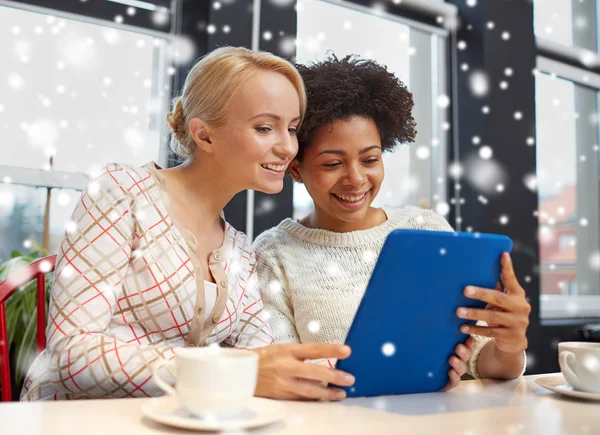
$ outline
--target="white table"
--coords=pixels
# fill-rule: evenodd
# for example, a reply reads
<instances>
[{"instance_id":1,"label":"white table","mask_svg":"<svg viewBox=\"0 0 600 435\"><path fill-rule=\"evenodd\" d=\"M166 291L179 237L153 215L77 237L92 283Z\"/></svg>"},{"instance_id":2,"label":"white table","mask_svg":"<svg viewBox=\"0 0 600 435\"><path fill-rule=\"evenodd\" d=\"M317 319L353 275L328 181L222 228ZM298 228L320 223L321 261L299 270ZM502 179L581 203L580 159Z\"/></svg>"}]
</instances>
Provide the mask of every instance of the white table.
<instances>
[{"instance_id":1,"label":"white table","mask_svg":"<svg viewBox=\"0 0 600 435\"><path fill-rule=\"evenodd\" d=\"M509 435L524 434L546 435L579 434L600 435L600 402L591 402L569 399L541 388L533 381L537 376L528 376L517 380L505 382L483 381L465 381L452 392L364 399L350 399L337 403L299 402L283 402L287 412L285 421L251 432L262 434L266 433L328 435L365 434L371 435L388 434L449 434L472 435L495 434ZM188 434L195 433L156 424L142 417L140 407L147 399L117 399L69 402L9 403L0 404L0 435L32 434L59 435L122 435L162 434L167 433Z\"/></svg>"}]
</instances>

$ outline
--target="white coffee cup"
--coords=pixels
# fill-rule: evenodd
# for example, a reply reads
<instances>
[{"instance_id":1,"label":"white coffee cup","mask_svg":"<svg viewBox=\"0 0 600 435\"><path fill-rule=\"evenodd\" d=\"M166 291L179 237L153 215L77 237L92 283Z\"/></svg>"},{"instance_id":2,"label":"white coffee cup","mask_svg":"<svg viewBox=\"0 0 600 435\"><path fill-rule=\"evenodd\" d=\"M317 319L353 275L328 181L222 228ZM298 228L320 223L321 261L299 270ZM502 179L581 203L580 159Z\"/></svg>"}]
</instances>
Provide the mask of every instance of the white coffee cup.
<instances>
[{"instance_id":1,"label":"white coffee cup","mask_svg":"<svg viewBox=\"0 0 600 435\"><path fill-rule=\"evenodd\" d=\"M591 393L600 393L600 343L572 342L559 343L559 362L562 373L568 384L576 390Z\"/></svg>"},{"instance_id":2,"label":"white coffee cup","mask_svg":"<svg viewBox=\"0 0 600 435\"><path fill-rule=\"evenodd\" d=\"M180 404L186 411L197 417L214 418L232 416L238 414L244 410L253 396L256 388L258 371L259 354L248 350L208 347L201 348L179 348L175 350L175 358L171 360L162 360L153 367L153 377L157 386L170 395L177 397ZM166 367L173 375L175 379L175 388L159 376L160 367Z\"/></svg>"}]
</instances>

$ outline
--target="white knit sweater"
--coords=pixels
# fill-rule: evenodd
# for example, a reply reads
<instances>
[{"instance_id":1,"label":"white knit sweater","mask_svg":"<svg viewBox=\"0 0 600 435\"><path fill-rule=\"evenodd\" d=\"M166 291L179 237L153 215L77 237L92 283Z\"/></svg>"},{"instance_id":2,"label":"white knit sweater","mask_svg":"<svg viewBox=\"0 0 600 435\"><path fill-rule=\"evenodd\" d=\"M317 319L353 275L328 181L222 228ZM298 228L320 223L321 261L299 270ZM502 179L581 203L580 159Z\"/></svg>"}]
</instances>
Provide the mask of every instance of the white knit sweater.
<instances>
[{"instance_id":1,"label":"white knit sweater","mask_svg":"<svg viewBox=\"0 0 600 435\"><path fill-rule=\"evenodd\" d=\"M261 234L254 242L253 249L257 256L257 273L265 308L269 312L270 324L276 342L329 343L344 343L371 275L380 251L388 234L397 228L442 231L454 231L445 219L433 211L407 206L400 209L384 209L389 220L371 229L342 233L338 233L320 229L312 229L290 219L286 219L277 226ZM477 341L468 366L468 373L477 378L477 359L481 349L490 339L474 335Z\"/></svg>"}]
</instances>

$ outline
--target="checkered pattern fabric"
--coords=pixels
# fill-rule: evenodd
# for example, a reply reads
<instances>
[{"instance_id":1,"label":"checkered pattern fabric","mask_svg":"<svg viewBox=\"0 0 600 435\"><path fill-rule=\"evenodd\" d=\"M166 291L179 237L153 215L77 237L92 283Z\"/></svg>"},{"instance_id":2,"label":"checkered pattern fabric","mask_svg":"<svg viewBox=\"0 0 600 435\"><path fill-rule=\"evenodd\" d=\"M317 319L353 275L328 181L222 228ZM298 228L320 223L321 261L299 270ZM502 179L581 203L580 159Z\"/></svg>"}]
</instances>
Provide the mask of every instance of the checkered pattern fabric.
<instances>
[{"instance_id":1,"label":"checkered pattern fabric","mask_svg":"<svg viewBox=\"0 0 600 435\"><path fill-rule=\"evenodd\" d=\"M149 396L162 394L151 378L152 367L160 358L172 359L177 347L215 344L252 349L270 344L274 341L265 320L255 272L255 258L245 235L224 222L225 234L223 246L212 252L207 262L218 284L205 287L201 264L195 256L196 241L192 233L180 227L169 213L164 178L153 163L140 169L111 163L84 191L74 211L59 250L47 326L47 348L34 362L23 385L22 400Z\"/></svg>"}]
</instances>

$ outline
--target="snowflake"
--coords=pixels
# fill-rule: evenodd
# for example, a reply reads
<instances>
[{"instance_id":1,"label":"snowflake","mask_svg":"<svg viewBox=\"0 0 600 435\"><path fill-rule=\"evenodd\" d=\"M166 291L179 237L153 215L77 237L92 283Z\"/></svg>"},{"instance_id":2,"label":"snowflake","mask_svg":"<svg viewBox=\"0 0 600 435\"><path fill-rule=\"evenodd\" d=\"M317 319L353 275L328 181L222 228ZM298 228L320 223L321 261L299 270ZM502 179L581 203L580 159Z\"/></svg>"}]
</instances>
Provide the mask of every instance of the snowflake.
<instances>
[{"instance_id":1,"label":"snowflake","mask_svg":"<svg viewBox=\"0 0 600 435\"><path fill-rule=\"evenodd\" d=\"M169 21L169 14L163 11L157 11L152 14L152 21L155 25L162 26L166 25Z\"/></svg>"},{"instance_id":2,"label":"snowflake","mask_svg":"<svg viewBox=\"0 0 600 435\"><path fill-rule=\"evenodd\" d=\"M537 187L537 177L533 174L528 174L524 177L523 181L525 185L528 189L532 191L536 191Z\"/></svg>"},{"instance_id":3,"label":"snowflake","mask_svg":"<svg viewBox=\"0 0 600 435\"><path fill-rule=\"evenodd\" d=\"M440 255L444 256L445 254L446 256L446 252L447 252L445 248L441 248L440 251Z\"/></svg>"},{"instance_id":4,"label":"snowflake","mask_svg":"<svg viewBox=\"0 0 600 435\"><path fill-rule=\"evenodd\" d=\"M499 84L500 89L504 90L508 89L508 86L509 88L508 82L504 81L501 81Z\"/></svg>"},{"instance_id":5,"label":"snowflake","mask_svg":"<svg viewBox=\"0 0 600 435\"><path fill-rule=\"evenodd\" d=\"M488 21L486 25L489 30L491 30L495 28L495 23L492 21Z\"/></svg>"},{"instance_id":6,"label":"snowflake","mask_svg":"<svg viewBox=\"0 0 600 435\"><path fill-rule=\"evenodd\" d=\"M433 378L434 375L433 372L432 373L431 371L427 373L427 377L429 378Z\"/></svg>"},{"instance_id":7,"label":"snowflake","mask_svg":"<svg viewBox=\"0 0 600 435\"><path fill-rule=\"evenodd\" d=\"M597 54L596 53L589 50L584 50L580 55L580 60L584 65L588 67L592 67L595 66Z\"/></svg>"},{"instance_id":8,"label":"snowflake","mask_svg":"<svg viewBox=\"0 0 600 435\"><path fill-rule=\"evenodd\" d=\"M297 42L295 38L290 36L285 36L287 37L282 38L279 44L279 47L283 54L290 56L294 54L296 50L296 44Z\"/></svg>"},{"instance_id":9,"label":"snowflake","mask_svg":"<svg viewBox=\"0 0 600 435\"><path fill-rule=\"evenodd\" d=\"M428 147L426 146L419 146L416 151L416 155L418 159L424 160L430 157L430 151Z\"/></svg>"},{"instance_id":10,"label":"snowflake","mask_svg":"<svg viewBox=\"0 0 600 435\"><path fill-rule=\"evenodd\" d=\"M510 39L511 36L509 32L507 31L503 31L501 35L502 39L506 41Z\"/></svg>"},{"instance_id":11,"label":"snowflake","mask_svg":"<svg viewBox=\"0 0 600 435\"><path fill-rule=\"evenodd\" d=\"M353 25L351 21L347 20L343 22L343 27L345 30L349 30L352 29Z\"/></svg>"},{"instance_id":12,"label":"snowflake","mask_svg":"<svg viewBox=\"0 0 600 435\"><path fill-rule=\"evenodd\" d=\"M266 321L267 323L272 317L272 313L271 311L267 309L263 309L262 313L261 314L262 320Z\"/></svg>"},{"instance_id":13,"label":"snowflake","mask_svg":"<svg viewBox=\"0 0 600 435\"><path fill-rule=\"evenodd\" d=\"M437 213L443 216L445 216L449 213L450 209L449 205L445 202L439 202L438 204L437 202L435 209Z\"/></svg>"},{"instance_id":14,"label":"snowflake","mask_svg":"<svg viewBox=\"0 0 600 435\"><path fill-rule=\"evenodd\" d=\"M383 344L382 349L381 349L384 356L389 357L393 356L395 354L396 350L395 346L394 344L390 342L387 342Z\"/></svg>"},{"instance_id":15,"label":"snowflake","mask_svg":"<svg viewBox=\"0 0 600 435\"><path fill-rule=\"evenodd\" d=\"M486 146L482 146L479 150L479 155L482 159L487 160L491 159L491 158L493 155L493 151L490 146L484 145Z\"/></svg>"},{"instance_id":16,"label":"snowflake","mask_svg":"<svg viewBox=\"0 0 600 435\"><path fill-rule=\"evenodd\" d=\"M535 142L534 138L530 137L529 136L526 140L527 145L532 146L533 146Z\"/></svg>"},{"instance_id":17,"label":"snowflake","mask_svg":"<svg viewBox=\"0 0 600 435\"><path fill-rule=\"evenodd\" d=\"M450 103L450 98L446 95L442 94L444 95L439 95L437 99L437 103L438 107L444 109L448 107Z\"/></svg>"},{"instance_id":18,"label":"snowflake","mask_svg":"<svg viewBox=\"0 0 600 435\"><path fill-rule=\"evenodd\" d=\"M69 203L71 199L68 193L64 192L60 192L58 196L57 201L60 206L65 206Z\"/></svg>"},{"instance_id":19,"label":"snowflake","mask_svg":"<svg viewBox=\"0 0 600 435\"><path fill-rule=\"evenodd\" d=\"M469 67L467 63L463 63L462 65L461 63L461 70L464 71L468 71Z\"/></svg>"},{"instance_id":20,"label":"snowflake","mask_svg":"<svg viewBox=\"0 0 600 435\"><path fill-rule=\"evenodd\" d=\"M74 233L77 229L77 223L72 220L68 220L66 224L65 225L65 231L68 233Z\"/></svg>"},{"instance_id":21,"label":"snowflake","mask_svg":"<svg viewBox=\"0 0 600 435\"><path fill-rule=\"evenodd\" d=\"M368 263L370 263L374 260L376 256L374 252L369 250L367 250L363 252L363 260Z\"/></svg>"},{"instance_id":22,"label":"snowflake","mask_svg":"<svg viewBox=\"0 0 600 435\"><path fill-rule=\"evenodd\" d=\"M449 170L450 175L455 179L459 179L462 175L463 173L463 169L460 163L455 162L450 165Z\"/></svg>"},{"instance_id":23,"label":"snowflake","mask_svg":"<svg viewBox=\"0 0 600 435\"><path fill-rule=\"evenodd\" d=\"M273 293L277 293L281 292L282 288L282 287L279 281L275 280L269 283L269 290Z\"/></svg>"},{"instance_id":24,"label":"snowflake","mask_svg":"<svg viewBox=\"0 0 600 435\"><path fill-rule=\"evenodd\" d=\"M483 106L482 109L482 113L484 114L488 114L490 113L490 109L489 106Z\"/></svg>"},{"instance_id":25,"label":"snowflake","mask_svg":"<svg viewBox=\"0 0 600 435\"><path fill-rule=\"evenodd\" d=\"M228 25L224 25L222 31L226 34L230 33L231 29L232 28Z\"/></svg>"},{"instance_id":26,"label":"snowflake","mask_svg":"<svg viewBox=\"0 0 600 435\"><path fill-rule=\"evenodd\" d=\"M27 131L28 137L31 144L39 148L52 146L56 143L59 134L57 126L50 119L38 119L30 126L25 126Z\"/></svg>"},{"instance_id":27,"label":"snowflake","mask_svg":"<svg viewBox=\"0 0 600 435\"><path fill-rule=\"evenodd\" d=\"M92 195L99 193L100 189L100 186L98 182L94 181L95 182L92 182L88 185L87 192Z\"/></svg>"},{"instance_id":28,"label":"snowflake","mask_svg":"<svg viewBox=\"0 0 600 435\"><path fill-rule=\"evenodd\" d=\"M600 251L594 251L590 256L588 260L589 264L589 265L592 269L596 271L600 271Z\"/></svg>"},{"instance_id":29,"label":"snowflake","mask_svg":"<svg viewBox=\"0 0 600 435\"><path fill-rule=\"evenodd\" d=\"M327 268L327 272L331 275L333 276L337 276L341 274L342 272L340 266L336 263L331 262Z\"/></svg>"},{"instance_id":30,"label":"snowflake","mask_svg":"<svg viewBox=\"0 0 600 435\"><path fill-rule=\"evenodd\" d=\"M477 0L466 0L466 5L470 7L475 7L477 4Z\"/></svg>"},{"instance_id":31,"label":"snowflake","mask_svg":"<svg viewBox=\"0 0 600 435\"><path fill-rule=\"evenodd\" d=\"M478 201L485 205L486 204L488 203L488 199L484 196L483 195L479 195L478 197Z\"/></svg>"},{"instance_id":32,"label":"snowflake","mask_svg":"<svg viewBox=\"0 0 600 435\"><path fill-rule=\"evenodd\" d=\"M18 90L22 89L25 85L25 81L19 74L15 73L11 73L8 77L8 85L12 88L16 90Z\"/></svg>"},{"instance_id":33,"label":"snowflake","mask_svg":"<svg viewBox=\"0 0 600 435\"><path fill-rule=\"evenodd\" d=\"M467 46L466 42L461 40L461 41L458 42L457 47L460 50L464 50L468 47Z\"/></svg>"},{"instance_id":34,"label":"snowflake","mask_svg":"<svg viewBox=\"0 0 600 435\"><path fill-rule=\"evenodd\" d=\"M273 37L272 32L268 31L265 31L263 34L263 39L267 41L270 41L272 38Z\"/></svg>"},{"instance_id":35,"label":"snowflake","mask_svg":"<svg viewBox=\"0 0 600 435\"><path fill-rule=\"evenodd\" d=\"M124 19L123 16L119 15L117 15L116 17L115 15L114 21L119 24L123 23Z\"/></svg>"},{"instance_id":36,"label":"snowflake","mask_svg":"<svg viewBox=\"0 0 600 435\"><path fill-rule=\"evenodd\" d=\"M72 277L74 273L74 269L72 266L68 265L62 269L61 274L63 277L68 278Z\"/></svg>"},{"instance_id":37,"label":"snowflake","mask_svg":"<svg viewBox=\"0 0 600 435\"><path fill-rule=\"evenodd\" d=\"M517 111L513 114L515 120L521 120L523 116L522 113L523 112Z\"/></svg>"},{"instance_id":38,"label":"snowflake","mask_svg":"<svg viewBox=\"0 0 600 435\"><path fill-rule=\"evenodd\" d=\"M499 217L499 221L501 225L507 225L509 221L509 220L508 216L504 215L502 215Z\"/></svg>"},{"instance_id":39,"label":"snowflake","mask_svg":"<svg viewBox=\"0 0 600 435\"><path fill-rule=\"evenodd\" d=\"M585 218L581 218L579 222L582 227L586 227L588 224L588 220Z\"/></svg>"},{"instance_id":40,"label":"snowflake","mask_svg":"<svg viewBox=\"0 0 600 435\"><path fill-rule=\"evenodd\" d=\"M24 240L23 245L24 248L29 249L32 247L32 243L31 241L27 239L28 240Z\"/></svg>"},{"instance_id":41,"label":"snowflake","mask_svg":"<svg viewBox=\"0 0 600 435\"><path fill-rule=\"evenodd\" d=\"M479 97L483 97L487 95L489 91L489 78L487 74L481 71L475 71L471 73L469 79L469 83L470 89L474 96Z\"/></svg>"},{"instance_id":42,"label":"snowflake","mask_svg":"<svg viewBox=\"0 0 600 435\"><path fill-rule=\"evenodd\" d=\"M315 320L313 320L309 322L307 326L310 333L315 334L319 332L321 328L320 322Z\"/></svg>"}]
</instances>

